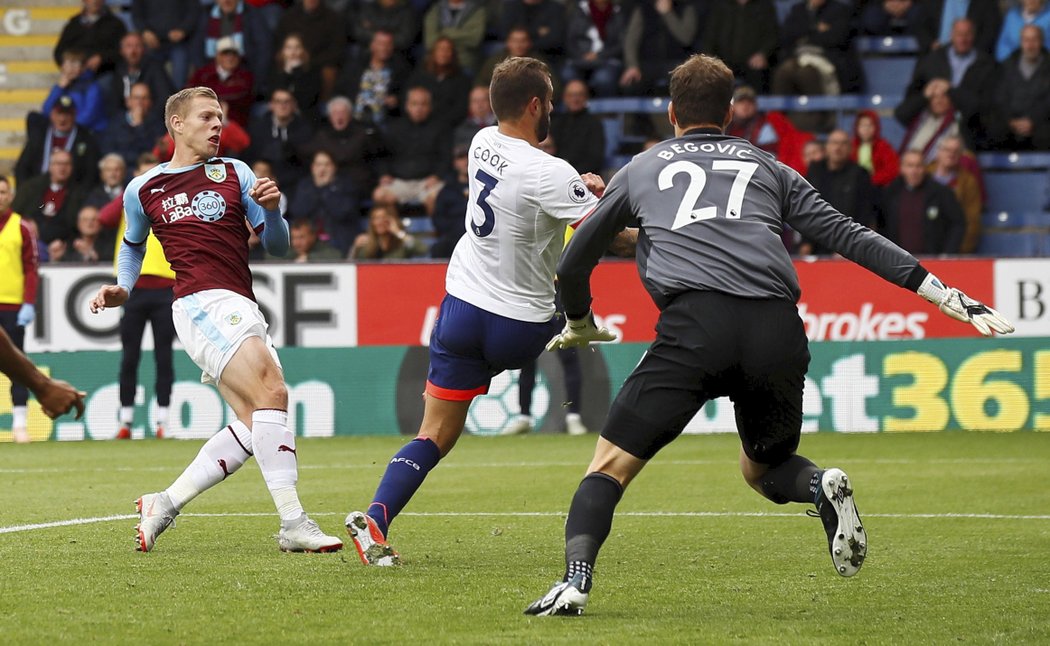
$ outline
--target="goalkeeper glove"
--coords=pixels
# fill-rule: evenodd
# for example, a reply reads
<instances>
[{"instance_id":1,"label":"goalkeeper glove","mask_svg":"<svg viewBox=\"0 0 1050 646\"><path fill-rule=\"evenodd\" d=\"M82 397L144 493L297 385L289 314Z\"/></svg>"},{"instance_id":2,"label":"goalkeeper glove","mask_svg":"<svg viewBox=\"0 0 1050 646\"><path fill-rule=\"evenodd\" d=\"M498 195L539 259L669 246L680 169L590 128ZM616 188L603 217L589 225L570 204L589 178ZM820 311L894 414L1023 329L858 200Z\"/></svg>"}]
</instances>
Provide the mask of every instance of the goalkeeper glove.
<instances>
[{"instance_id":1,"label":"goalkeeper glove","mask_svg":"<svg viewBox=\"0 0 1050 646\"><path fill-rule=\"evenodd\" d=\"M551 340L546 346L546 350L565 349L587 345L591 342L606 342L616 340L616 335L604 327L597 327L594 319L593 312L589 311L584 318L578 320L568 319L562 332Z\"/></svg>"},{"instance_id":2,"label":"goalkeeper glove","mask_svg":"<svg viewBox=\"0 0 1050 646\"><path fill-rule=\"evenodd\" d=\"M35 319L35 306L31 303L23 303L18 312L16 318L16 323L18 326L25 327L29 326Z\"/></svg>"},{"instance_id":3,"label":"goalkeeper glove","mask_svg":"<svg viewBox=\"0 0 1050 646\"><path fill-rule=\"evenodd\" d=\"M946 286L932 274L928 274L916 293L935 305L945 314L960 321L971 323L983 336L993 336L993 333L1004 334L1014 332L1014 326L996 310L967 296L960 290Z\"/></svg>"}]
</instances>

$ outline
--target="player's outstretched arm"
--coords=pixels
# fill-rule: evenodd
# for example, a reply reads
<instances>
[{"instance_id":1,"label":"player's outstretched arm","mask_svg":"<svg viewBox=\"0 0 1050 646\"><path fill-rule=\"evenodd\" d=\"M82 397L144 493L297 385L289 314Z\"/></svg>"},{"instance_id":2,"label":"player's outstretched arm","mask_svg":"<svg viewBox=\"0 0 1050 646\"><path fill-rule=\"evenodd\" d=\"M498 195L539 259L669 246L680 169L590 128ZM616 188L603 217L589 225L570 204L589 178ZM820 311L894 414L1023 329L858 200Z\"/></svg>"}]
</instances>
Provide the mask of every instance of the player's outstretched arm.
<instances>
[{"instance_id":1,"label":"player's outstretched arm","mask_svg":"<svg viewBox=\"0 0 1050 646\"><path fill-rule=\"evenodd\" d=\"M945 314L960 321L971 323L983 336L992 336L996 334L1006 334L1014 331L1014 326L996 310L968 296L958 289L948 287L932 274L928 274L916 292L928 301L936 305Z\"/></svg>"},{"instance_id":2,"label":"player's outstretched arm","mask_svg":"<svg viewBox=\"0 0 1050 646\"><path fill-rule=\"evenodd\" d=\"M139 277L145 253L145 242L135 245L125 242L118 253L117 270L117 285L103 285L90 304L91 313L97 313L107 308L122 306L128 299L133 286Z\"/></svg>"},{"instance_id":3,"label":"player's outstretched arm","mask_svg":"<svg viewBox=\"0 0 1050 646\"><path fill-rule=\"evenodd\" d=\"M83 400L86 394L75 389L66 382L51 379L42 373L12 342L5 332L0 328L0 371L13 380L23 384L34 393L43 410L49 417L54 418L76 408L76 419L80 418L84 410Z\"/></svg>"}]
</instances>

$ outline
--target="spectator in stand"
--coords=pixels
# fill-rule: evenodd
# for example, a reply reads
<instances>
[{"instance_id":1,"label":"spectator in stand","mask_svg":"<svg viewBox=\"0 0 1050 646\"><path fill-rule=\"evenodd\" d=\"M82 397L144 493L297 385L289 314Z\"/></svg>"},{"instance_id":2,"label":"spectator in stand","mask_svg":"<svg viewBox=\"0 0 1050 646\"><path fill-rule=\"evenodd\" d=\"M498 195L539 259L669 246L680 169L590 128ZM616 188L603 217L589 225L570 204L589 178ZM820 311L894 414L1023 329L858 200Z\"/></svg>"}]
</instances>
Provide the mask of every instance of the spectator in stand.
<instances>
[{"instance_id":1,"label":"spectator in stand","mask_svg":"<svg viewBox=\"0 0 1050 646\"><path fill-rule=\"evenodd\" d=\"M21 182L12 208L24 217L36 221L40 240L49 246L54 240L72 240L76 233L76 215L86 196L87 189L73 182L73 155L67 150L55 148L50 155L48 173L36 176Z\"/></svg>"},{"instance_id":2,"label":"spectator in stand","mask_svg":"<svg viewBox=\"0 0 1050 646\"><path fill-rule=\"evenodd\" d=\"M47 114L62 96L69 96L76 107L76 120L77 124L97 134L104 130L107 124L106 109L103 92L95 78L95 73L84 65L85 55L83 51L71 48L63 52L59 77L44 102L42 111Z\"/></svg>"},{"instance_id":3,"label":"spectator in stand","mask_svg":"<svg viewBox=\"0 0 1050 646\"><path fill-rule=\"evenodd\" d=\"M892 145L881 136L881 119L876 111L870 110L863 110L857 113L853 128L851 159L870 173L873 186L880 188L886 186L898 176L900 164L899 158Z\"/></svg>"},{"instance_id":4,"label":"spectator in stand","mask_svg":"<svg viewBox=\"0 0 1050 646\"><path fill-rule=\"evenodd\" d=\"M995 50L996 61L1003 62L1022 46L1022 31L1024 26L1033 25L1040 28L1044 34L1050 29L1050 5L1047 4L1047 0L1021 0L1018 4L1009 10L1005 15Z\"/></svg>"},{"instance_id":5,"label":"spectator in stand","mask_svg":"<svg viewBox=\"0 0 1050 646\"><path fill-rule=\"evenodd\" d=\"M837 95L859 91L861 84L860 65L851 48L853 35L851 10L848 6L835 0L801 0L790 9L781 27L781 52L780 61L773 73L771 85L773 94L788 95ZM800 129L808 131L826 131L833 127L834 115L830 113L812 111L792 113L791 119Z\"/></svg>"},{"instance_id":6,"label":"spectator in stand","mask_svg":"<svg viewBox=\"0 0 1050 646\"><path fill-rule=\"evenodd\" d=\"M974 25L969 19L957 19L953 25L950 46L937 49L919 59L903 100L894 111L895 118L903 125L907 127L914 123L935 93L947 92L950 102L958 111L965 131L972 133L983 132L980 115L990 108L992 97L988 89L995 86L996 64L993 59L974 47L975 30Z\"/></svg>"},{"instance_id":7,"label":"spectator in stand","mask_svg":"<svg viewBox=\"0 0 1050 646\"><path fill-rule=\"evenodd\" d=\"M84 206L92 206L100 209L122 195L127 181L127 167L123 157L115 153L108 153L99 162L100 183L93 188L87 195L84 202Z\"/></svg>"},{"instance_id":8,"label":"spectator in stand","mask_svg":"<svg viewBox=\"0 0 1050 646\"><path fill-rule=\"evenodd\" d=\"M873 202L875 195L869 172L850 160L851 139L849 133L836 129L829 134L825 146L826 158L810 165L806 175L807 180L829 204L858 223L873 229L875 225ZM803 255L821 255L831 253L831 250L803 237L797 251Z\"/></svg>"},{"instance_id":9,"label":"spectator in stand","mask_svg":"<svg viewBox=\"0 0 1050 646\"><path fill-rule=\"evenodd\" d=\"M36 112L28 113L26 121L26 143L15 165L15 175L17 182L21 184L32 177L48 172L53 149L63 149L73 155L73 182L80 184L92 185L97 179L97 165L100 155L98 143L90 131L76 126L76 108L72 99L67 96L56 101L45 118L43 114Z\"/></svg>"},{"instance_id":10,"label":"spectator in stand","mask_svg":"<svg viewBox=\"0 0 1050 646\"><path fill-rule=\"evenodd\" d=\"M565 46L566 24L566 10L565 3L557 0L506 0L502 4L500 20L502 27L501 31L506 37L516 27L525 27L535 50L541 53L549 60L557 60L563 55Z\"/></svg>"},{"instance_id":11,"label":"spectator in stand","mask_svg":"<svg viewBox=\"0 0 1050 646\"><path fill-rule=\"evenodd\" d=\"M228 37L234 39L252 74L253 79L261 84L265 81L272 63L273 41L272 33L262 12L252 5L241 0L216 0L214 5L202 12L200 23L195 31L193 46L193 64L200 67L215 59L218 52L217 46L220 40Z\"/></svg>"},{"instance_id":12,"label":"spectator in stand","mask_svg":"<svg viewBox=\"0 0 1050 646\"><path fill-rule=\"evenodd\" d=\"M430 53L441 38L446 38L453 44L459 64L468 69L475 71L480 62L480 47L485 34L487 11L484 3L480 0L436 0L425 13L423 24L423 44Z\"/></svg>"},{"instance_id":13,"label":"spectator in stand","mask_svg":"<svg viewBox=\"0 0 1050 646\"><path fill-rule=\"evenodd\" d=\"M341 66L347 39L345 28L345 17L336 11L324 5L323 0L300 0L284 12L280 20L275 34L277 43L284 43L289 34L298 34L309 55L309 61L319 70L321 77L321 96L327 98L331 93ZM297 95L302 110L306 111L309 107L302 101L303 97Z\"/></svg>"},{"instance_id":14,"label":"spectator in stand","mask_svg":"<svg viewBox=\"0 0 1050 646\"><path fill-rule=\"evenodd\" d=\"M1003 63L997 89L993 94L991 113L986 120L991 147L1013 150L1050 150L1050 57L1045 47L1043 29L1030 23L1022 28L1020 49L1015 52Z\"/></svg>"},{"instance_id":15,"label":"spectator in stand","mask_svg":"<svg viewBox=\"0 0 1050 646\"><path fill-rule=\"evenodd\" d=\"M36 236L23 218L11 208L14 193L11 180L6 176L0 174L0 328L8 335L19 350L23 350L25 331L35 318L35 305L39 281L37 245ZM25 385L12 379L10 388L12 423L12 440L17 443L25 443L30 441L27 429L27 411L28 391Z\"/></svg>"},{"instance_id":16,"label":"spectator in stand","mask_svg":"<svg viewBox=\"0 0 1050 646\"><path fill-rule=\"evenodd\" d=\"M458 125L453 132L453 147L461 146L468 147L475 134L483 128L497 124L495 116L492 111L489 94L489 89L487 85L479 85L471 89L468 104L468 114L465 120Z\"/></svg>"},{"instance_id":17,"label":"spectator in stand","mask_svg":"<svg viewBox=\"0 0 1050 646\"><path fill-rule=\"evenodd\" d=\"M371 43L376 32L383 31L392 35L394 49L400 57L406 56L415 44L420 29L418 16L412 7L404 0L376 0L372 2L361 3L356 12L347 12L348 27L347 31L352 34L353 40L362 46Z\"/></svg>"},{"instance_id":18,"label":"spectator in stand","mask_svg":"<svg viewBox=\"0 0 1050 646\"><path fill-rule=\"evenodd\" d=\"M361 207L356 190L350 179L338 175L335 161L329 153L322 150L314 153L310 166L310 175L300 180L296 187L288 209L290 219L294 221L308 219L312 221L321 240L336 248L343 258L347 254L356 235L362 230Z\"/></svg>"},{"instance_id":19,"label":"spectator in stand","mask_svg":"<svg viewBox=\"0 0 1050 646\"><path fill-rule=\"evenodd\" d=\"M396 115L399 109L402 86L410 74L409 65L395 48L392 33L379 29L372 36L367 53L345 67L336 84L336 92L352 101L354 105L354 119L381 125L390 117Z\"/></svg>"},{"instance_id":20,"label":"spectator in stand","mask_svg":"<svg viewBox=\"0 0 1050 646\"><path fill-rule=\"evenodd\" d=\"M131 439L142 339L147 320L151 326L154 343L153 353L156 366L155 392L158 406L154 420L154 437L164 437L174 376L172 349L175 332L171 310L173 298L174 274L157 238L150 231L146 240L146 250L141 273L127 302L122 309L120 332L122 351L119 378L119 394L120 402L118 439ZM122 194L99 210L99 220L102 226L114 232L118 249L122 241L125 227ZM140 176L157 165L158 161L151 153L145 153L136 160L135 176Z\"/></svg>"},{"instance_id":21,"label":"spectator in stand","mask_svg":"<svg viewBox=\"0 0 1050 646\"><path fill-rule=\"evenodd\" d=\"M162 117L154 110L149 86L143 82L137 82L132 85L129 95L125 100L125 109L113 116L107 129L102 138L101 147L103 153L117 153L123 158L127 167L133 167L142 153L150 151L166 133Z\"/></svg>"},{"instance_id":22,"label":"spectator in stand","mask_svg":"<svg viewBox=\"0 0 1050 646\"><path fill-rule=\"evenodd\" d=\"M430 47L422 65L416 70L406 83L406 87L425 87L430 91L433 104L442 107L436 116L450 131L464 119L467 113L467 104L472 81L463 72L454 43L450 38L441 37Z\"/></svg>"},{"instance_id":23,"label":"spectator in stand","mask_svg":"<svg viewBox=\"0 0 1050 646\"><path fill-rule=\"evenodd\" d=\"M285 36L276 56L276 65L271 69L267 87L270 94L276 89L280 88L288 90L294 95L298 109L309 121L318 121L320 116L318 108L322 87L322 74L313 64L310 53L306 48L300 34L292 32Z\"/></svg>"},{"instance_id":24,"label":"spectator in stand","mask_svg":"<svg viewBox=\"0 0 1050 646\"><path fill-rule=\"evenodd\" d=\"M910 253L917 255L952 254L959 253L966 228L965 219L961 208L952 191L939 183L928 178L921 153L912 149L902 154L900 176L883 190L879 204L880 233Z\"/></svg>"},{"instance_id":25,"label":"spectator in stand","mask_svg":"<svg viewBox=\"0 0 1050 646\"><path fill-rule=\"evenodd\" d=\"M815 138L812 134L798 129L783 113L777 112L762 113L758 109L755 91L748 86L741 86L736 89L732 106L733 118L725 134L743 138L775 156L782 162L802 174L806 173L806 164L802 155L803 148L807 142Z\"/></svg>"},{"instance_id":26,"label":"spectator in stand","mask_svg":"<svg viewBox=\"0 0 1050 646\"><path fill-rule=\"evenodd\" d=\"M645 95L654 91L666 93L669 80L669 72L693 53L692 49L698 32L698 7L690 0L639 0L630 15L624 37L624 69L619 81L622 92L628 95Z\"/></svg>"},{"instance_id":27,"label":"spectator in stand","mask_svg":"<svg viewBox=\"0 0 1050 646\"><path fill-rule=\"evenodd\" d=\"M328 121L317 130L303 153L312 158L315 152L324 150L336 163L339 174L349 178L355 190L362 195L370 195L375 185L376 179L372 170L384 152L381 140L373 126L353 119L352 104L346 97L336 96L327 102L327 113Z\"/></svg>"},{"instance_id":28,"label":"spectator in stand","mask_svg":"<svg viewBox=\"0 0 1050 646\"><path fill-rule=\"evenodd\" d=\"M705 53L719 57L730 67L737 79L761 92L768 91L770 67L779 43L779 32L776 10L773 0L716 0L706 24L703 39Z\"/></svg>"},{"instance_id":29,"label":"spectator in stand","mask_svg":"<svg viewBox=\"0 0 1050 646\"><path fill-rule=\"evenodd\" d=\"M999 35L1002 18L998 0L922 0L923 9L929 23L927 30L935 34L935 40L931 45L931 49L941 49L951 42L951 33L956 19L967 18L975 27L975 48L989 56L994 54L995 45Z\"/></svg>"},{"instance_id":30,"label":"spectator in stand","mask_svg":"<svg viewBox=\"0 0 1050 646\"><path fill-rule=\"evenodd\" d=\"M427 256L426 245L404 231L396 208L390 205L377 205L370 210L368 230L357 237L348 257L353 260L399 260Z\"/></svg>"},{"instance_id":31,"label":"spectator in stand","mask_svg":"<svg viewBox=\"0 0 1050 646\"><path fill-rule=\"evenodd\" d=\"M550 67L550 61L541 53L535 50L528 28L522 26L508 28L504 42L505 46L502 50L492 54L486 58L475 76L474 81L475 86L481 85L486 86L490 84L495 67L501 62L511 57L531 57L546 62ZM552 72L551 78L554 89L554 97L560 93L560 81Z\"/></svg>"},{"instance_id":32,"label":"spectator in stand","mask_svg":"<svg viewBox=\"0 0 1050 646\"><path fill-rule=\"evenodd\" d=\"M972 147L973 133L964 132L961 126L959 115L950 97L947 81L937 80L929 86L930 95L926 106L910 123L901 144L901 152L912 150L918 151L923 155L924 165L933 161L936 155L937 146L943 138L962 134Z\"/></svg>"},{"instance_id":33,"label":"spectator in stand","mask_svg":"<svg viewBox=\"0 0 1050 646\"><path fill-rule=\"evenodd\" d=\"M154 110L163 125L163 103L175 90L172 80L164 68L164 62L153 57L146 57L146 50L143 37L137 32L129 32L121 39L120 58L115 67L113 77L106 92L107 108L110 114L120 112L126 109L126 100L131 93L132 86L137 83L144 83L149 87L151 97L154 101ZM184 77L178 84L180 85L186 81Z\"/></svg>"},{"instance_id":34,"label":"spectator in stand","mask_svg":"<svg viewBox=\"0 0 1050 646\"><path fill-rule=\"evenodd\" d=\"M170 62L172 70L170 82L181 88L187 81L193 55L192 48L193 38L200 22L201 4L198 0L131 0L131 17L134 28L141 33L140 45L144 44L148 54L149 66L156 65L161 67ZM155 95L166 99L174 90L165 92L151 85ZM127 58L124 54L124 41L121 45L122 57ZM139 58L143 55L140 49Z\"/></svg>"},{"instance_id":35,"label":"spectator in stand","mask_svg":"<svg viewBox=\"0 0 1050 646\"><path fill-rule=\"evenodd\" d=\"M826 150L824 144L818 140L812 139L804 144L802 151L803 162L806 169L806 174L812 168L814 163L822 161L826 159Z\"/></svg>"},{"instance_id":36,"label":"spectator in stand","mask_svg":"<svg viewBox=\"0 0 1050 646\"><path fill-rule=\"evenodd\" d=\"M63 55L67 50L74 49L84 53L84 67L98 75L112 70L118 59L118 49L121 38L127 29L123 21L106 6L104 0L83 0L83 9L69 20L64 27L56 44L53 55L56 65L62 66Z\"/></svg>"},{"instance_id":37,"label":"spectator in stand","mask_svg":"<svg viewBox=\"0 0 1050 646\"><path fill-rule=\"evenodd\" d=\"M219 147L216 156L236 155L248 148L251 142L247 130L236 122L229 118L229 107L225 101L221 101L220 106L223 111L223 127L220 134ZM174 150L174 141L169 133L164 135L150 153L161 162L166 162L171 160Z\"/></svg>"},{"instance_id":38,"label":"spectator in stand","mask_svg":"<svg viewBox=\"0 0 1050 646\"><path fill-rule=\"evenodd\" d=\"M271 173L265 176L275 177L282 190L291 192L304 174L304 163L301 152L309 142L312 135L312 127L307 119L297 112L295 97L288 89L277 88L271 93L268 111L254 118L249 131L251 142L248 152L245 156L248 161L265 160L272 166Z\"/></svg>"},{"instance_id":39,"label":"spectator in stand","mask_svg":"<svg viewBox=\"0 0 1050 646\"><path fill-rule=\"evenodd\" d=\"M562 95L562 104L563 110L552 115L550 132L557 144L557 156L565 160L580 174L590 173L599 174L606 167L605 160L606 145L604 128L601 119L589 112L587 106L589 91L585 83L578 79L567 84Z\"/></svg>"},{"instance_id":40,"label":"spectator in stand","mask_svg":"<svg viewBox=\"0 0 1050 646\"><path fill-rule=\"evenodd\" d=\"M442 185L442 179L450 169L450 133L444 123L434 118L430 92L424 87L414 87L407 90L404 116L391 122L386 133L386 142L390 155L382 164L383 172L371 199L377 204L391 206L409 204L421 204L428 214L432 213L436 196Z\"/></svg>"},{"instance_id":41,"label":"spectator in stand","mask_svg":"<svg viewBox=\"0 0 1050 646\"><path fill-rule=\"evenodd\" d=\"M930 28L931 23L921 4L916 0L870 0L862 10L860 17L860 34L876 36L911 36L915 38L921 51L928 51L936 36Z\"/></svg>"},{"instance_id":42,"label":"spectator in stand","mask_svg":"<svg viewBox=\"0 0 1050 646\"><path fill-rule=\"evenodd\" d=\"M77 235L68 245L63 242L51 247L51 262L88 263L94 264L110 262L113 258L115 238L111 229L103 230L99 220L99 207L84 205L77 213Z\"/></svg>"},{"instance_id":43,"label":"spectator in stand","mask_svg":"<svg viewBox=\"0 0 1050 646\"><path fill-rule=\"evenodd\" d=\"M450 258L455 246L466 230L466 216L469 193L468 158L469 147L469 144L456 144L453 151L453 170L447 177L435 200L434 212L431 216L435 232L435 240L429 252L432 258Z\"/></svg>"},{"instance_id":44,"label":"spectator in stand","mask_svg":"<svg viewBox=\"0 0 1050 646\"><path fill-rule=\"evenodd\" d=\"M292 220L290 227L290 243L291 251L290 256L295 263L316 262L337 262L342 260L346 255L319 238L313 220L308 218Z\"/></svg>"},{"instance_id":45,"label":"spectator in stand","mask_svg":"<svg viewBox=\"0 0 1050 646\"><path fill-rule=\"evenodd\" d=\"M216 53L213 61L206 64L197 70L190 79L189 87L200 86L208 87L215 91L220 101L227 103L229 112L225 115L242 127L247 127L249 114L255 96L253 75L246 65L242 64L244 52L237 39L229 35L218 40L215 47Z\"/></svg>"},{"instance_id":46,"label":"spectator in stand","mask_svg":"<svg viewBox=\"0 0 1050 646\"><path fill-rule=\"evenodd\" d=\"M620 3L609 0L576 0L569 9L565 48L566 58L561 75L564 81L580 79L586 81L598 97L614 96L617 92L619 81L623 68L623 40L626 30L627 15Z\"/></svg>"},{"instance_id":47,"label":"spectator in stand","mask_svg":"<svg viewBox=\"0 0 1050 646\"><path fill-rule=\"evenodd\" d=\"M961 207L965 220L965 232L958 252L968 254L976 252L982 229L981 216L984 204L980 183L975 175L962 165L964 154L964 143L960 137L955 136L942 139L938 147L936 160L927 169L928 175L935 181L953 190L955 196Z\"/></svg>"}]
</instances>

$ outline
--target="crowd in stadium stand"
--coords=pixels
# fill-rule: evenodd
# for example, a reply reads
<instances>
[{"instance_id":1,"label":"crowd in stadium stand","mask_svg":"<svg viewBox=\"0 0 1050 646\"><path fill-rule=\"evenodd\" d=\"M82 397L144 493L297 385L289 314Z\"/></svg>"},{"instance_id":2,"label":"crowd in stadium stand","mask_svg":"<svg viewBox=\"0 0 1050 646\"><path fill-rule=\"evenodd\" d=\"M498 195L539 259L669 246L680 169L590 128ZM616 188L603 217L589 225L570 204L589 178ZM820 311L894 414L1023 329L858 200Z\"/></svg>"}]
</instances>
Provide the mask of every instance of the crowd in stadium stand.
<instances>
[{"instance_id":1,"label":"crowd in stadium stand","mask_svg":"<svg viewBox=\"0 0 1050 646\"><path fill-rule=\"evenodd\" d=\"M668 71L695 51L723 57L739 79L730 134L746 138L810 178L834 206L918 254L974 253L978 246L985 191L975 150L1050 150L1050 62L1045 45L1050 15L1048 0L800 0L779 13L775 0L214 0L131 0L126 5L84 0L83 10L68 21L53 52L58 78L40 111L27 116L27 142L15 168L18 192L14 208L36 224L44 261L111 262L115 235L98 217L118 207L123 188L133 175L171 157L172 142L163 122L164 100L177 88L205 84L217 92L227 116L219 153L239 157L280 182L296 260L447 258L464 228L467 147L475 131L494 123L486 89L494 67L509 55L533 55L551 65L557 107L547 148L584 172L612 173L602 120L587 110L589 97L666 96ZM919 46L913 78L900 80L900 101L892 114L906 133L899 147L882 138L883 118L873 110L860 111L848 130L828 111L762 112L762 95L839 95L865 91L857 35L912 36ZM786 232L785 243L793 253L822 253L809 242ZM646 115L635 120L656 140L668 134ZM428 222L422 237L405 231L404 217Z\"/></svg>"}]
</instances>

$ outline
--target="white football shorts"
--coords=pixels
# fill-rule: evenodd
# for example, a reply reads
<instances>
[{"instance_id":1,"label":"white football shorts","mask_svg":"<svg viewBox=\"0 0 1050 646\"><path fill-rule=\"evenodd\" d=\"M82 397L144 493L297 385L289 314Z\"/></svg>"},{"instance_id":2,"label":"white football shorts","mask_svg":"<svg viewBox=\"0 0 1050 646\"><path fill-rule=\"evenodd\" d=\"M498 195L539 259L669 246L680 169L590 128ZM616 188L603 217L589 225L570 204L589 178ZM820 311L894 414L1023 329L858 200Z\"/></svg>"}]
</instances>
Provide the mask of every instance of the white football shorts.
<instances>
[{"instance_id":1,"label":"white football shorts","mask_svg":"<svg viewBox=\"0 0 1050 646\"><path fill-rule=\"evenodd\" d=\"M212 289L198 292L176 299L172 305L173 322L178 335L187 353L202 371L201 382L218 384L223 370L245 339L254 336L262 338L279 369L281 364L272 341L267 332L268 326L258 306L254 301L232 291L220 289Z\"/></svg>"}]
</instances>

